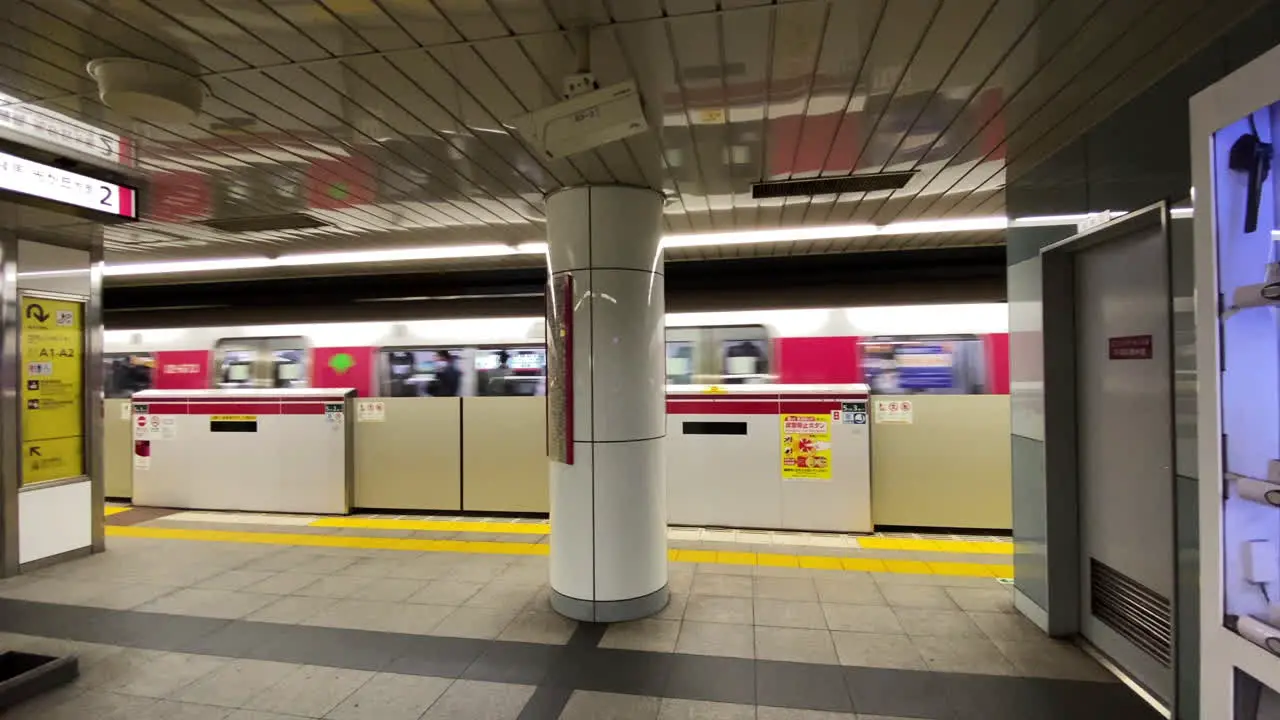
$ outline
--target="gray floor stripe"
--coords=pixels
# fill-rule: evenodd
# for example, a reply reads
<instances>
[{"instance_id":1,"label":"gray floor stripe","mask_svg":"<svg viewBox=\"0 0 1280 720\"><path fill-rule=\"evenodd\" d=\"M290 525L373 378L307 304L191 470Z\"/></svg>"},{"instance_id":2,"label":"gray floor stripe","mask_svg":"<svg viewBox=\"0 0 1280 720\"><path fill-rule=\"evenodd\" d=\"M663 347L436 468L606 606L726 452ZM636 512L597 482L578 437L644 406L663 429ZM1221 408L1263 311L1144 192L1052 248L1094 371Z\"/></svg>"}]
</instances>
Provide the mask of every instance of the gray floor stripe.
<instances>
[{"instance_id":1,"label":"gray floor stripe","mask_svg":"<svg viewBox=\"0 0 1280 720\"><path fill-rule=\"evenodd\" d=\"M1120 683L1070 681L841 666L598 648L606 626L583 623L565 647L498 640L481 640L205 618L0 599L0 631L138 648L429 676L528 684L538 686L521 719L548 720L557 717L574 690L582 690L773 706L793 709L855 712L872 715L958 720L1061 720L1086 717L1092 720L1158 720L1159 716Z\"/></svg>"},{"instance_id":2,"label":"gray floor stripe","mask_svg":"<svg viewBox=\"0 0 1280 720\"><path fill-rule=\"evenodd\" d=\"M537 688L519 715L517 720L558 720L573 692L573 688L567 685L546 683L544 675L539 681ZM596 649L606 630L606 626L594 623L579 623L578 627L561 653L556 654L553 663L557 666L567 660L572 664L574 655L587 654ZM548 666L548 674L555 674L555 669Z\"/></svg>"}]
</instances>

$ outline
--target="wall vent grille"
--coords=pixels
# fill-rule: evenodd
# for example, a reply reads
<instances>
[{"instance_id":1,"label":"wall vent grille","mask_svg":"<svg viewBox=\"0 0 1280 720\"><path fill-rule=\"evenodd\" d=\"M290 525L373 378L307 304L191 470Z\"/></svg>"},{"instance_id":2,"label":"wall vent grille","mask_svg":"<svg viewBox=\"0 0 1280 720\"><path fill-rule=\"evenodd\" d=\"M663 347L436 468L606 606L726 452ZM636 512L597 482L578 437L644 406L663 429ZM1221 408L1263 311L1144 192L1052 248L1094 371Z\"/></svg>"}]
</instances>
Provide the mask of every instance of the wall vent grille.
<instances>
[{"instance_id":1,"label":"wall vent grille","mask_svg":"<svg viewBox=\"0 0 1280 720\"><path fill-rule=\"evenodd\" d=\"M1172 665L1173 622L1172 609L1170 600L1095 558L1090 558L1090 607L1092 615L1167 667Z\"/></svg>"}]
</instances>

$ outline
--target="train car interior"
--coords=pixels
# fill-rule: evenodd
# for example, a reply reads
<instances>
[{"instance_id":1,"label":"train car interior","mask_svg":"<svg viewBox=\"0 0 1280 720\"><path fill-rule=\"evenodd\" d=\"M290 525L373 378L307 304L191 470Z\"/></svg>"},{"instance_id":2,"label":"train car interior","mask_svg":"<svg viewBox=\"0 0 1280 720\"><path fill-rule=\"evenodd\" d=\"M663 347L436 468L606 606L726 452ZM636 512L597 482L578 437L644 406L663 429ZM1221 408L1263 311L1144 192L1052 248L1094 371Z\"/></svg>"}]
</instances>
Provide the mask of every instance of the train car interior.
<instances>
[{"instance_id":1,"label":"train car interior","mask_svg":"<svg viewBox=\"0 0 1280 720\"><path fill-rule=\"evenodd\" d=\"M134 393L149 389L153 386L154 358L151 353L105 353L103 357L104 369L103 378L104 396L108 398L128 398Z\"/></svg>"},{"instance_id":2,"label":"train car interior","mask_svg":"<svg viewBox=\"0 0 1280 720\"><path fill-rule=\"evenodd\" d=\"M482 396L536 396L545 395L547 354L545 346L532 346L514 347L488 347L475 349L474 369L476 378L476 394Z\"/></svg>"},{"instance_id":3,"label":"train car interior","mask_svg":"<svg viewBox=\"0 0 1280 720\"><path fill-rule=\"evenodd\" d=\"M388 397L422 397L431 395L432 386L436 379L440 352L445 352L455 358L463 352L461 348L394 348L381 350L379 367L382 373L382 394Z\"/></svg>"}]
</instances>

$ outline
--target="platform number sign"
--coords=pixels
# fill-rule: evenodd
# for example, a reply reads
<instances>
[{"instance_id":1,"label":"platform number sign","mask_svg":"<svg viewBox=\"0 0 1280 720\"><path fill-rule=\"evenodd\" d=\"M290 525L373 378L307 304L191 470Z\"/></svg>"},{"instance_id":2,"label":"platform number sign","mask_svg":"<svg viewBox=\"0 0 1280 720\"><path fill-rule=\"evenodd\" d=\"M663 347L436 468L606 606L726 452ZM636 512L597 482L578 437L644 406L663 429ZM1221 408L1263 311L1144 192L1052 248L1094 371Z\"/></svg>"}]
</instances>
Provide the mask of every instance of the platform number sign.
<instances>
[{"instance_id":1,"label":"platform number sign","mask_svg":"<svg viewBox=\"0 0 1280 720\"><path fill-rule=\"evenodd\" d=\"M340 403L326 403L325 408L326 422L334 425L338 425L344 423L344 404Z\"/></svg>"},{"instance_id":2,"label":"platform number sign","mask_svg":"<svg viewBox=\"0 0 1280 720\"><path fill-rule=\"evenodd\" d=\"M855 425L866 425L868 420L867 405L865 401L857 401L853 402L841 402L840 421L842 424Z\"/></svg>"}]
</instances>

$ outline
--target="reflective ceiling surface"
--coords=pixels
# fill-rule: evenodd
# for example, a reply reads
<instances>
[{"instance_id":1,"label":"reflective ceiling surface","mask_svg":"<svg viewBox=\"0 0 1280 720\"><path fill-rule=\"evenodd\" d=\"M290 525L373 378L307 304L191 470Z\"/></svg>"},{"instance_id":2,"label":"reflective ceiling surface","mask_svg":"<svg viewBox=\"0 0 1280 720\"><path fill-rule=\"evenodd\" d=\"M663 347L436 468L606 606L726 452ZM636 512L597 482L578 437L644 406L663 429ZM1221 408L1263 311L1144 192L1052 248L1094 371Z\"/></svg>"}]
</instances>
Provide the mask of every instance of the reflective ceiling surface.
<instances>
[{"instance_id":1,"label":"reflective ceiling surface","mask_svg":"<svg viewBox=\"0 0 1280 720\"><path fill-rule=\"evenodd\" d=\"M1249 0L6 0L0 22L0 131L42 133L138 171L148 187L143 222L105 229L110 263L486 243L515 243L544 240L543 195L560 187L585 183L645 183L669 194L664 224L674 234L818 225L1002 215L1006 173L1031 166L1129 99L1258 4ZM562 77L578 70L587 26L590 66L602 85L634 77L655 130L566 160L540 161L503 123L557 101ZM189 125L161 126L122 116L101 104L85 66L93 58L124 56L162 62L201 78L209 93L199 118ZM677 249L672 260L1002 243L1003 232L983 231ZM903 190L754 201L751 182L902 170L919 171ZM538 257L515 255L454 262L449 266L534 264ZM317 228L254 229L304 216L320 221ZM248 220L248 231L231 232L205 222ZM45 232L75 234L72 224Z\"/></svg>"}]
</instances>

